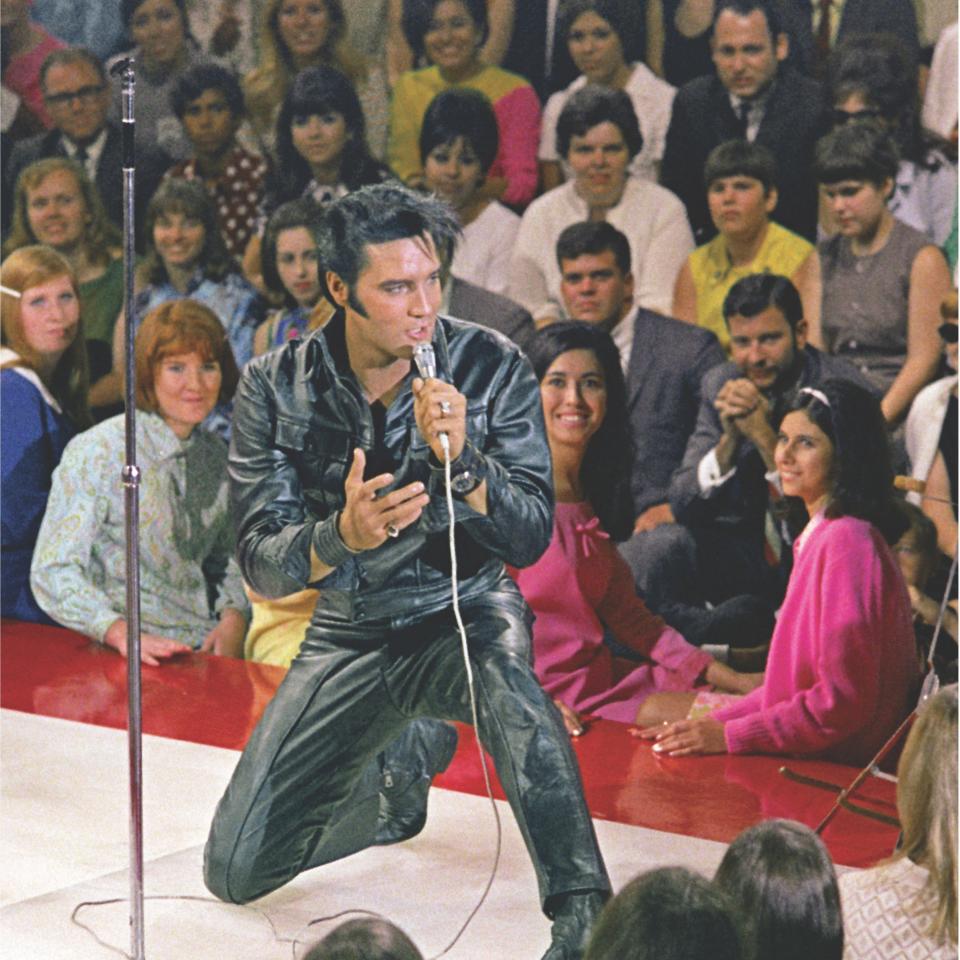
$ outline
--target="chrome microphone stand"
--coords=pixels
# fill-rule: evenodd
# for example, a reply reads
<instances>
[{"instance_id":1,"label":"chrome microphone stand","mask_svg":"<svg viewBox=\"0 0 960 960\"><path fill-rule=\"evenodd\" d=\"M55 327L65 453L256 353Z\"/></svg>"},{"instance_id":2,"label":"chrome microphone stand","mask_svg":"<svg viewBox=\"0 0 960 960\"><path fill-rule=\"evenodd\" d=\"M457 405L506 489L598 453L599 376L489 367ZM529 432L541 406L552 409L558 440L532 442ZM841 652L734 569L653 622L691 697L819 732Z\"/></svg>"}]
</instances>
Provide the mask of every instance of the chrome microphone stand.
<instances>
[{"instance_id":1,"label":"chrome microphone stand","mask_svg":"<svg viewBox=\"0 0 960 960\"><path fill-rule=\"evenodd\" d=\"M110 70L113 76L120 77L122 98L122 148L125 308L125 464L122 471L122 481L125 491L126 585L129 786L130 792L130 924L132 960L144 960L143 810L142 786L142 722L139 545L139 493L140 471L136 463L136 415L134 384L134 351L135 319L133 315L134 289L135 234L134 180L135 164L134 136L135 132L134 94L135 86L134 59L125 57Z\"/></svg>"}]
</instances>

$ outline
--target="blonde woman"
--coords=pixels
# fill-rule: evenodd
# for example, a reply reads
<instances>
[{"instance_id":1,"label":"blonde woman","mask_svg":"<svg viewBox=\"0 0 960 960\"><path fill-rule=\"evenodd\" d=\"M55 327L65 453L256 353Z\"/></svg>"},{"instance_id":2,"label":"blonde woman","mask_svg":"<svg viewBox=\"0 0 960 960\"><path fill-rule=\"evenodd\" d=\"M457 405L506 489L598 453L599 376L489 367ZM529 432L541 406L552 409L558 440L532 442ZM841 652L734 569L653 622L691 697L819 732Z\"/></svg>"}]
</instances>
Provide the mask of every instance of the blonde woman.
<instances>
[{"instance_id":1,"label":"blonde woman","mask_svg":"<svg viewBox=\"0 0 960 960\"><path fill-rule=\"evenodd\" d=\"M17 180L13 203L14 208L11 232L3 248L5 256L27 245L44 244L60 253L68 262L76 280L80 309L84 319L84 330L91 384L89 401L98 419L117 411L111 407L121 402L121 381L113 366L111 350L115 321L123 305L124 285L121 238L118 228L109 220L96 187L76 161L63 157L52 157L37 161L22 170Z\"/></svg>"},{"instance_id":2,"label":"blonde woman","mask_svg":"<svg viewBox=\"0 0 960 960\"><path fill-rule=\"evenodd\" d=\"M2 616L36 622L51 622L37 604L29 585L29 570L37 535L47 504L53 472L69 440L90 422L87 406L87 372L76 279L67 260L49 247L33 245L20 248L9 256L0 267L2 322L2 346L0 350L0 459L2 466L2 559L0 589Z\"/></svg>"},{"instance_id":3,"label":"blonde woman","mask_svg":"<svg viewBox=\"0 0 960 960\"><path fill-rule=\"evenodd\" d=\"M845 960L899 956L947 960L957 958L957 823L958 807L957 732L958 716L957 685L942 689L923 709L906 742L898 767L897 805L902 826L902 844L895 858L870 870L851 872L839 878L845 925Z\"/></svg>"}]
</instances>

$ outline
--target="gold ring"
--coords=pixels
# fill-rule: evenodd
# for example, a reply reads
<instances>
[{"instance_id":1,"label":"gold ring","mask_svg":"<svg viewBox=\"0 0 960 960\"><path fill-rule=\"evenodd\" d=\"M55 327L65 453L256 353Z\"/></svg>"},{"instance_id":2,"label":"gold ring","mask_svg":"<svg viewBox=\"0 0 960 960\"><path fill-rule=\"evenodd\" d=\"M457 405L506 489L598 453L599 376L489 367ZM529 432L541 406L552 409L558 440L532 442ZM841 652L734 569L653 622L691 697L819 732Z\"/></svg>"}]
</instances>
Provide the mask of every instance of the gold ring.
<instances>
[{"instance_id":1,"label":"gold ring","mask_svg":"<svg viewBox=\"0 0 960 960\"><path fill-rule=\"evenodd\" d=\"M444 415L449 415L451 412L451 406L449 402L444 400L439 401L441 413Z\"/></svg>"}]
</instances>

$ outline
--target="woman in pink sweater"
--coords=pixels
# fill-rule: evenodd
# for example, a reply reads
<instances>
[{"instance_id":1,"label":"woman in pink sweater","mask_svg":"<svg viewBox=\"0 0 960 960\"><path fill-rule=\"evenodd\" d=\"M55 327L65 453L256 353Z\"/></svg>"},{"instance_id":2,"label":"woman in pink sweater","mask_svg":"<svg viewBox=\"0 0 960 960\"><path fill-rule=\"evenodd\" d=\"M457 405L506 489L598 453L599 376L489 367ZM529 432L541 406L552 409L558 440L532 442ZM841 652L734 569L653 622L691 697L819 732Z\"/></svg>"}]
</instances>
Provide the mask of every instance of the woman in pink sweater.
<instances>
[{"instance_id":1,"label":"woman in pink sweater","mask_svg":"<svg viewBox=\"0 0 960 960\"><path fill-rule=\"evenodd\" d=\"M671 697L671 703L683 717L692 704L691 717L637 732L655 741L654 750L664 755L679 756L701 753L764 753L812 756L855 765L866 764L912 708L918 687L919 675L908 593L890 546L902 534L903 519L892 508L893 485L885 428L877 401L856 385L843 381L827 381L818 388L802 388L781 424L774 457L785 495L801 501L809 520L794 544L795 564L772 639L764 684L705 716L696 717L695 695Z\"/></svg>"},{"instance_id":2,"label":"woman in pink sweater","mask_svg":"<svg viewBox=\"0 0 960 960\"><path fill-rule=\"evenodd\" d=\"M559 323L541 330L527 349L540 383L547 436L551 451L556 502L553 537L544 555L532 567L511 571L536 617L533 629L534 665L538 678L557 703L572 734L582 732L577 712L633 723L644 700L656 691L689 691L699 684L710 684L724 690L746 692L758 682L758 675L739 674L695 647L648 610L636 594L632 575L611 540L626 538L634 526L628 478L632 453L627 431L626 398L618 351L608 333L589 323ZM613 636L629 656L615 656L605 642L605 632Z\"/></svg>"}]
</instances>

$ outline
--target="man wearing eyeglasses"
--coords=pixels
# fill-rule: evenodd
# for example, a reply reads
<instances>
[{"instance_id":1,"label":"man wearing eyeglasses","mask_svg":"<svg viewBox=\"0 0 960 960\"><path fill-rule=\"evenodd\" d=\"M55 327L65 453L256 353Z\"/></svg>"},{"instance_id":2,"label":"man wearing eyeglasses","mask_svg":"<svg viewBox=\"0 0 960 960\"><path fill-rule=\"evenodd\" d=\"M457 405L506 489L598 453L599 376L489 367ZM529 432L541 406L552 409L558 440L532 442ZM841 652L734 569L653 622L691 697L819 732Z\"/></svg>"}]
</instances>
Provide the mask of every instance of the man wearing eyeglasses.
<instances>
[{"instance_id":1,"label":"man wearing eyeglasses","mask_svg":"<svg viewBox=\"0 0 960 960\"><path fill-rule=\"evenodd\" d=\"M109 216L118 226L122 224L123 199L121 157L121 132L119 126L106 120L112 98L109 83L102 63L86 48L65 48L49 55L41 67L40 82L45 104L54 123L53 130L15 144L4 169L5 183L12 189L20 172L31 163L47 157L66 156L79 162L96 186ZM173 161L158 155L144 156L141 151L137 157L137 193L142 204L149 199L164 170ZM6 229L9 211L4 212L4 225Z\"/></svg>"}]
</instances>

